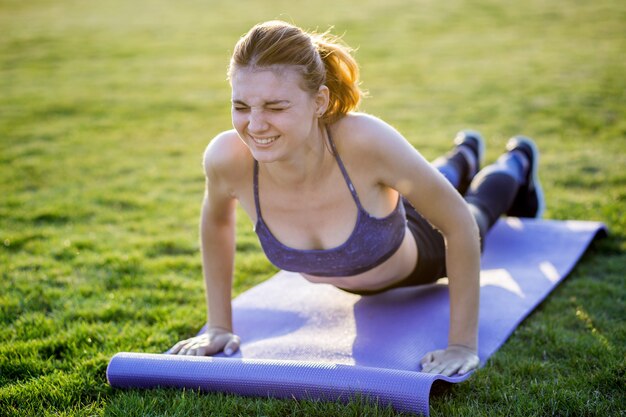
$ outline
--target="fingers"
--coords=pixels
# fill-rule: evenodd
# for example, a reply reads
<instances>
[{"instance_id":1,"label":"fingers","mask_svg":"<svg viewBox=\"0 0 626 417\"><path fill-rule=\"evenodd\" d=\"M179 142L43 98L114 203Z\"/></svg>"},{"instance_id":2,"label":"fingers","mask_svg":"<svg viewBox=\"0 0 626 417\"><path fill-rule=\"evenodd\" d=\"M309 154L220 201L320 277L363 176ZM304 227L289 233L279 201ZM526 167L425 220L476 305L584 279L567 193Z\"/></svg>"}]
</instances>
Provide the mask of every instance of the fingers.
<instances>
[{"instance_id":1,"label":"fingers","mask_svg":"<svg viewBox=\"0 0 626 417\"><path fill-rule=\"evenodd\" d=\"M189 347L189 349L186 353L186 355L191 356L207 356L212 355L217 353L221 350L221 346L213 341L209 341L205 338L198 341Z\"/></svg>"},{"instance_id":2,"label":"fingers","mask_svg":"<svg viewBox=\"0 0 626 417\"><path fill-rule=\"evenodd\" d=\"M207 348L204 346L199 346L194 350L195 356L206 356L210 355L208 352Z\"/></svg>"},{"instance_id":3,"label":"fingers","mask_svg":"<svg viewBox=\"0 0 626 417\"><path fill-rule=\"evenodd\" d=\"M195 356L195 355L204 354L205 349L203 349L204 345L202 342L202 337L196 337L184 340L177 343L170 349L169 354L173 354Z\"/></svg>"},{"instance_id":4,"label":"fingers","mask_svg":"<svg viewBox=\"0 0 626 417\"><path fill-rule=\"evenodd\" d=\"M217 350L210 350L210 346L206 346L206 344L196 342L185 347L180 350L178 354L182 355L191 356L205 356L217 353Z\"/></svg>"},{"instance_id":5,"label":"fingers","mask_svg":"<svg viewBox=\"0 0 626 417\"><path fill-rule=\"evenodd\" d=\"M421 361L422 369L421 371L425 373L440 374L446 376L450 376L456 374L463 375L478 367L479 363L478 356L470 352L465 352L454 349L448 349L444 351L442 350L431 352L424 356Z\"/></svg>"},{"instance_id":6,"label":"fingers","mask_svg":"<svg viewBox=\"0 0 626 417\"><path fill-rule=\"evenodd\" d=\"M190 339L188 339L180 341L173 346L169 352L171 354L178 354L187 344L189 340Z\"/></svg>"},{"instance_id":7,"label":"fingers","mask_svg":"<svg viewBox=\"0 0 626 417\"><path fill-rule=\"evenodd\" d=\"M239 348L240 344L240 340L239 336L235 335L232 335L232 336L224 348L224 351L225 355L230 356L234 354Z\"/></svg>"},{"instance_id":8,"label":"fingers","mask_svg":"<svg viewBox=\"0 0 626 417\"><path fill-rule=\"evenodd\" d=\"M474 364L468 363L466 362L461 366L457 372L460 375L464 375L477 367L472 365Z\"/></svg>"},{"instance_id":9,"label":"fingers","mask_svg":"<svg viewBox=\"0 0 626 417\"><path fill-rule=\"evenodd\" d=\"M420 364L423 366L429 363L433 362L434 358L433 352L429 352L420 360Z\"/></svg>"},{"instance_id":10,"label":"fingers","mask_svg":"<svg viewBox=\"0 0 626 417\"><path fill-rule=\"evenodd\" d=\"M436 374L440 374L445 376L449 376L448 372L450 371L447 368L445 363L441 363L431 368L433 369L431 369L428 373Z\"/></svg>"},{"instance_id":11,"label":"fingers","mask_svg":"<svg viewBox=\"0 0 626 417\"><path fill-rule=\"evenodd\" d=\"M181 350L181 354L183 354L187 356L196 356L196 352L198 348L198 344L197 342L193 342L190 344L185 348Z\"/></svg>"},{"instance_id":12,"label":"fingers","mask_svg":"<svg viewBox=\"0 0 626 417\"><path fill-rule=\"evenodd\" d=\"M446 376L450 376L454 374L461 368L462 364L457 361L450 362L446 361L434 361L423 366L422 372L434 374L440 374Z\"/></svg>"},{"instance_id":13,"label":"fingers","mask_svg":"<svg viewBox=\"0 0 626 417\"><path fill-rule=\"evenodd\" d=\"M422 372L429 373L439 373L439 368L441 364L439 357L442 356L443 351L436 351L434 352L430 352L422 358L421 364L422 366Z\"/></svg>"},{"instance_id":14,"label":"fingers","mask_svg":"<svg viewBox=\"0 0 626 417\"><path fill-rule=\"evenodd\" d=\"M445 350L435 350L437 351L432 351L427 353L420 361L420 363L424 368L424 366L428 366L431 368L435 366L439 362L439 358L445 354Z\"/></svg>"},{"instance_id":15,"label":"fingers","mask_svg":"<svg viewBox=\"0 0 626 417\"><path fill-rule=\"evenodd\" d=\"M442 365L442 369L439 373L445 376L450 376L455 374L462 367L463 363L462 361L456 360L457 361L450 362Z\"/></svg>"},{"instance_id":16,"label":"fingers","mask_svg":"<svg viewBox=\"0 0 626 417\"><path fill-rule=\"evenodd\" d=\"M445 376L449 376L456 372L459 367L453 363L449 363L442 361L435 360L433 362L425 364L422 369L422 372L434 374L440 374Z\"/></svg>"},{"instance_id":17,"label":"fingers","mask_svg":"<svg viewBox=\"0 0 626 417\"><path fill-rule=\"evenodd\" d=\"M436 366L438 366L437 364L429 363L422 366L422 370L421 371L425 373L436 373L438 372L433 372Z\"/></svg>"},{"instance_id":18,"label":"fingers","mask_svg":"<svg viewBox=\"0 0 626 417\"><path fill-rule=\"evenodd\" d=\"M479 358L476 355L472 360L468 361L459 369L458 373L459 375L463 375L475 369L479 366L480 362Z\"/></svg>"},{"instance_id":19,"label":"fingers","mask_svg":"<svg viewBox=\"0 0 626 417\"><path fill-rule=\"evenodd\" d=\"M222 351L229 357L238 350L241 342L239 336L233 334L228 332L215 332L210 335L205 334L178 342L168 353L173 354L192 356L204 356L213 355Z\"/></svg>"}]
</instances>

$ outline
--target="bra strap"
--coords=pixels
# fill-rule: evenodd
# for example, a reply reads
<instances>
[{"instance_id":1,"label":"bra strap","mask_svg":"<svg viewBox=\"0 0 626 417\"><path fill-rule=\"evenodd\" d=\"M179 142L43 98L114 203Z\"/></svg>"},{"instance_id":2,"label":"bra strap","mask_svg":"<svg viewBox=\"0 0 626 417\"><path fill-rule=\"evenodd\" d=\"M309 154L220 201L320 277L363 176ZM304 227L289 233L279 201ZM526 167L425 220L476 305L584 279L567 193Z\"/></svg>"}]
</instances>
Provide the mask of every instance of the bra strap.
<instances>
[{"instance_id":1,"label":"bra strap","mask_svg":"<svg viewBox=\"0 0 626 417\"><path fill-rule=\"evenodd\" d=\"M345 181L350 191L357 206L360 210L364 210L362 206L359 198L355 188L347 172L347 171L331 137L330 130L327 125L326 129L328 137L329 142L334 156L343 175Z\"/></svg>"},{"instance_id":2,"label":"bra strap","mask_svg":"<svg viewBox=\"0 0 626 417\"><path fill-rule=\"evenodd\" d=\"M257 218L257 222L261 220L261 214L259 198L258 174L259 169L259 165L257 160L255 158L254 162L253 179L253 187L255 206Z\"/></svg>"}]
</instances>

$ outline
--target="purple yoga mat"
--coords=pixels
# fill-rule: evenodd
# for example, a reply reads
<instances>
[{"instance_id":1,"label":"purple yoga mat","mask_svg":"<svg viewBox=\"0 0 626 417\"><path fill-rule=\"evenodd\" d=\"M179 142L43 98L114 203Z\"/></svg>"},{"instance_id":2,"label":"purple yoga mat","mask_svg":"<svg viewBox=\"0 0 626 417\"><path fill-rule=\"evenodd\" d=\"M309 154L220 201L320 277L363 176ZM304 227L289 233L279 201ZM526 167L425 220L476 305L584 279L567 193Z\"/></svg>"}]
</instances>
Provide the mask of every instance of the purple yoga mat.
<instances>
[{"instance_id":1,"label":"purple yoga mat","mask_svg":"<svg viewBox=\"0 0 626 417\"><path fill-rule=\"evenodd\" d=\"M382 405L391 404L396 410L428 415L430 389L435 380L461 382L470 375L447 377L419 372L419 360L426 352L445 347L447 342L449 307L446 280L428 286L395 289L379 295L364 297L344 292L329 285L308 283L299 274L280 272L269 280L243 293L233 301L234 330L243 339L240 351L231 357L190 357L162 354L118 353L111 359L107 371L108 382L114 387L129 388L177 387L267 397L334 400L348 400L356 394L376 400ZM482 261L479 339L479 354L482 363L499 348L518 325L572 269L596 234L607 230L596 222L533 220L501 219L487 237Z\"/></svg>"}]
</instances>

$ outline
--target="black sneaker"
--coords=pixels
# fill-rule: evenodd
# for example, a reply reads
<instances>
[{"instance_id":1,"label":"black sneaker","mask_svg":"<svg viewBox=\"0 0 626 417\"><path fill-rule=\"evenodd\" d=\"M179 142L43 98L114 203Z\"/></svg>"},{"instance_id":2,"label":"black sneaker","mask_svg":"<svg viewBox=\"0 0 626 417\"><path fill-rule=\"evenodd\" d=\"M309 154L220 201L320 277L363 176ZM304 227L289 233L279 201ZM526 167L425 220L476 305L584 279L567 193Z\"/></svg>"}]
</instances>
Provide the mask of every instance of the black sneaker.
<instances>
[{"instance_id":1,"label":"black sneaker","mask_svg":"<svg viewBox=\"0 0 626 417\"><path fill-rule=\"evenodd\" d=\"M520 152L525 156L529 165L527 168L525 182L520 188L511 207L506 214L514 217L537 218L541 217L545 208L545 202L540 182L538 176L539 152L536 145L532 139L524 136L515 136L508 141L506 145L506 149L509 153L514 152Z\"/></svg>"},{"instance_id":2,"label":"black sneaker","mask_svg":"<svg viewBox=\"0 0 626 417\"><path fill-rule=\"evenodd\" d=\"M474 158L466 158L467 161L470 168L469 176L470 181L479 170L484 160L485 148L485 143L482 136L479 132L472 130L463 130L458 132L454 139L454 143L458 148L465 147L470 150Z\"/></svg>"}]
</instances>

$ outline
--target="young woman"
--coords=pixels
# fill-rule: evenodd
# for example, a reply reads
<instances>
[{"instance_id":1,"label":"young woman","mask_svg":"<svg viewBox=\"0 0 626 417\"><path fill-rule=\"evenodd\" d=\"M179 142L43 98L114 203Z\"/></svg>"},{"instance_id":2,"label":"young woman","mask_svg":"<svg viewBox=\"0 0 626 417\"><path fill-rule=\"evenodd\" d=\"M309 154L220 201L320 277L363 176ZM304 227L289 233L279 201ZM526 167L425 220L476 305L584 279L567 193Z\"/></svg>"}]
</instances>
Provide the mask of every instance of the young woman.
<instances>
[{"instance_id":1,"label":"young woman","mask_svg":"<svg viewBox=\"0 0 626 417\"><path fill-rule=\"evenodd\" d=\"M538 153L531 139L517 136L508 142L507 151L496 163L477 173L482 153L483 139L473 131L461 132L455 140L455 149L431 165L397 131L376 117L354 112L362 96L358 86L358 67L347 47L328 34L314 35L284 22L274 21L256 25L237 43L228 69L232 92L232 118L234 129L220 133L210 143L203 158L207 184L201 219L201 240L209 327L205 334L178 342L171 353L192 355L231 354L239 348L240 338L232 332L231 293L235 246L235 208L238 201L252 220L267 258L280 269L299 272L311 282L328 284L365 296L398 287L429 284L446 275L449 279L450 307L449 342L447 348L428 353L421 361L423 371L448 375L466 373L478 366L477 339L481 238L502 214L529 217L540 215L542 199L536 175Z\"/></svg>"}]
</instances>

